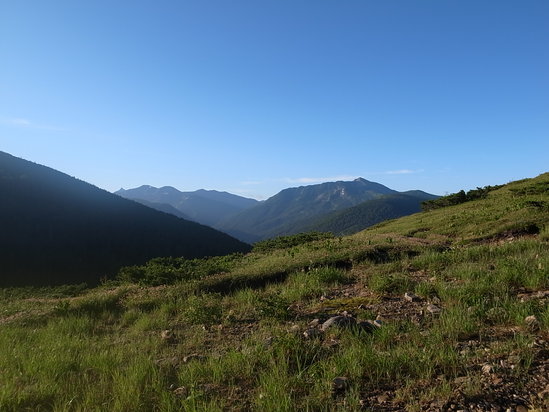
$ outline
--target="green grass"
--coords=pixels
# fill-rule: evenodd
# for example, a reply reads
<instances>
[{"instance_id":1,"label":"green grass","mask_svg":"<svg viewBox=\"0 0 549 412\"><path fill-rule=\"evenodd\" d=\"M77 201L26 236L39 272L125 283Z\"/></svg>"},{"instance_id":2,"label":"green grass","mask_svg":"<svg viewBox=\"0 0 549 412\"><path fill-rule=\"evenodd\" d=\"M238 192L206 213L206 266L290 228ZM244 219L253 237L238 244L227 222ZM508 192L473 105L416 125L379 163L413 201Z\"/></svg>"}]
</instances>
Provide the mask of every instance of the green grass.
<instances>
[{"instance_id":1,"label":"green grass","mask_svg":"<svg viewBox=\"0 0 549 412\"><path fill-rule=\"evenodd\" d=\"M466 376L469 382L459 389L471 398L483 396L480 365L487 363L495 364L513 354L517 366L509 372L519 388L528 386L537 361L536 340L549 338L549 309L545 300L520 297L549 289L549 211L543 206L549 197L546 190L549 174L490 191L486 198L389 221L345 239L324 237L307 242L272 242L247 255L218 259L199 269L200 261L159 260L122 272L124 278L90 290L83 285L54 288L0 289L0 411L214 411L218 410L303 411L361 410L369 395L390 391L395 409L422 410L434 400L455 401L456 378ZM301 335L313 317L324 319L344 310L357 313L362 321L383 312L387 319L373 335L349 330L329 330L318 339L306 339ZM349 386L343 393L332 393L333 378L345 376ZM433 300L443 309L439 316L418 313ZM424 300L407 307L401 296L412 290ZM539 320L539 330L532 330L524 321L531 314ZM169 274L175 266L180 271L173 280ZM401 302L398 311L387 305ZM477 346L467 347L469 341L479 342ZM168 329L170 339L160 337Z\"/></svg>"}]
</instances>

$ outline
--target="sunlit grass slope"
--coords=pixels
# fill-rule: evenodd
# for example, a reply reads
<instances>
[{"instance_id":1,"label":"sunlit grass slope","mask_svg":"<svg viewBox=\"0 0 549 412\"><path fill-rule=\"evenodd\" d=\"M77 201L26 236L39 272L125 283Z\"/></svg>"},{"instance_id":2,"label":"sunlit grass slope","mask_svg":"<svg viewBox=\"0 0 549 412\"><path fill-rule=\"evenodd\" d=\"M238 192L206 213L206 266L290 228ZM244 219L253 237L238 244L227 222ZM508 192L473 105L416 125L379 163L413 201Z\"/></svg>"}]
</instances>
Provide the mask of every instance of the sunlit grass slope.
<instances>
[{"instance_id":1,"label":"sunlit grass slope","mask_svg":"<svg viewBox=\"0 0 549 412\"><path fill-rule=\"evenodd\" d=\"M350 237L337 238L315 234L258 245L251 254L192 261L160 259L121 271L121 281L93 289L77 286L43 289L0 289L0 411L152 411L179 411L253 410L257 411L424 410L512 408L522 407L540 411L548 407L549 291L549 173L532 179L511 183L489 193L486 198L426 212L383 223ZM360 320L380 318L382 326L369 334L352 328L319 330L314 325L344 311ZM404 300L404 293L418 295L413 301ZM428 305L435 305L441 313L431 313ZM302 335L311 328L319 332Z\"/></svg>"}]
</instances>

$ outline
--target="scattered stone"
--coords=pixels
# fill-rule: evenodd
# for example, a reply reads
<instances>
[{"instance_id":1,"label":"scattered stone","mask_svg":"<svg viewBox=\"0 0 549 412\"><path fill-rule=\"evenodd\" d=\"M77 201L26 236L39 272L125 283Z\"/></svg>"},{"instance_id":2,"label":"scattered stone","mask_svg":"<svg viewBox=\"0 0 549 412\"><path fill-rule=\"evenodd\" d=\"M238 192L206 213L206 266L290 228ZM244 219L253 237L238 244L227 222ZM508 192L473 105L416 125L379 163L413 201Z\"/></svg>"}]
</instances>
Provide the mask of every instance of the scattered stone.
<instances>
[{"instance_id":1,"label":"scattered stone","mask_svg":"<svg viewBox=\"0 0 549 412\"><path fill-rule=\"evenodd\" d=\"M298 333L300 330L300 326L296 324L295 324L290 327L290 332L294 333Z\"/></svg>"},{"instance_id":2,"label":"scattered stone","mask_svg":"<svg viewBox=\"0 0 549 412\"><path fill-rule=\"evenodd\" d=\"M336 347L340 345L340 341L338 339L330 338L329 340L325 341L324 342L324 343L326 346L331 348Z\"/></svg>"},{"instance_id":3,"label":"scattered stone","mask_svg":"<svg viewBox=\"0 0 549 412\"><path fill-rule=\"evenodd\" d=\"M495 385L500 385L503 381L503 379L501 377L495 376L492 379L492 383Z\"/></svg>"},{"instance_id":4,"label":"scattered stone","mask_svg":"<svg viewBox=\"0 0 549 412\"><path fill-rule=\"evenodd\" d=\"M356 319L352 317L348 316L344 316L338 315L340 316L335 316L330 318L322 324L321 330L325 331L330 328L333 327L348 328L356 325Z\"/></svg>"},{"instance_id":5,"label":"scattered stone","mask_svg":"<svg viewBox=\"0 0 549 412\"><path fill-rule=\"evenodd\" d=\"M389 399L389 395L387 393L383 393L385 394L380 395L377 397L377 401L380 403L386 403Z\"/></svg>"},{"instance_id":6,"label":"scattered stone","mask_svg":"<svg viewBox=\"0 0 549 412\"><path fill-rule=\"evenodd\" d=\"M174 340L174 335L172 331L170 330L162 330L160 336L163 341L170 342Z\"/></svg>"},{"instance_id":7,"label":"scattered stone","mask_svg":"<svg viewBox=\"0 0 549 412\"><path fill-rule=\"evenodd\" d=\"M188 395L188 389L185 387L179 387L174 390L173 389L173 394L178 397L187 397Z\"/></svg>"},{"instance_id":8,"label":"scattered stone","mask_svg":"<svg viewBox=\"0 0 549 412\"><path fill-rule=\"evenodd\" d=\"M524 321L530 331L537 331L540 329L540 325L538 320L534 315L530 315L524 319Z\"/></svg>"},{"instance_id":9,"label":"scattered stone","mask_svg":"<svg viewBox=\"0 0 549 412\"><path fill-rule=\"evenodd\" d=\"M429 304L426 308L427 312L431 313L433 315L439 315L442 311L443 310L439 307L433 304Z\"/></svg>"},{"instance_id":10,"label":"scattered stone","mask_svg":"<svg viewBox=\"0 0 549 412\"><path fill-rule=\"evenodd\" d=\"M317 328L309 328L303 332L303 336L307 339L313 339L320 338L322 335L322 331Z\"/></svg>"},{"instance_id":11,"label":"scattered stone","mask_svg":"<svg viewBox=\"0 0 549 412\"><path fill-rule=\"evenodd\" d=\"M175 356L171 357L170 357L158 359L154 361L155 365L160 366L170 366L174 367L178 365L179 361L179 358Z\"/></svg>"},{"instance_id":12,"label":"scattered stone","mask_svg":"<svg viewBox=\"0 0 549 412\"><path fill-rule=\"evenodd\" d=\"M348 389L349 385L349 382L347 377L337 377L333 379L332 385L332 389L334 393L339 393L343 392Z\"/></svg>"},{"instance_id":13,"label":"scattered stone","mask_svg":"<svg viewBox=\"0 0 549 412\"><path fill-rule=\"evenodd\" d=\"M418 302L421 300L420 297L411 292L406 292L404 296L404 299L409 302Z\"/></svg>"},{"instance_id":14,"label":"scattered stone","mask_svg":"<svg viewBox=\"0 0 549 412\"><path fill-rule=\"evenodd\" d=\"M320 324L320 320L317 318L314 319L310 322L309 322L308 326L311 327L318 327Z\"/></svg>"},{"instance_id":15,"label":"scattered stone","mask_svg":"<svg viewBox=\"0 0 549 412\"><path fill-rule=\"evenodd\" d=\"M185 356L183 359L183 363L188 363L194 360L201 361L201 360L205 360L206 358L205 356L197 354L192 354Z\"/></svg>"},{"instance_id":16,"label":"scattered stone","mask_svg":"<svg viewBox=\"0 0 549 412\"><path fill-rule=\"evenodd\" d=\"M469 377L467 376L462 376L454 379L454 383L459 385L462 384L467 383L469 381Z\"/></svg>"}]
</instances>

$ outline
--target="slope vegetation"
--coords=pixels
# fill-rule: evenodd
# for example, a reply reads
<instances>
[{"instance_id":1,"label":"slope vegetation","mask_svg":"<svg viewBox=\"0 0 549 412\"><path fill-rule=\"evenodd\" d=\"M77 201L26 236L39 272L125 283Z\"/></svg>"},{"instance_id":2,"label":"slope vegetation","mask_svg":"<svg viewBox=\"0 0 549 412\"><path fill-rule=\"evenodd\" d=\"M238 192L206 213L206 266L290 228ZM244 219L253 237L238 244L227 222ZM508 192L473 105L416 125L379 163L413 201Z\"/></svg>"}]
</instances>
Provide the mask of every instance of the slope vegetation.
<instances>
[{"instance_id":1,"label":"slope vegetation","mask_svg":"<svg viewBox=\"0 0 549 412\"><path fill-rule=\"evenodd\" d=\"M404 194L399 194L385 195L379 198L367 201L353 207L338 211L333 212L314 219L309 224L297 225L293 230L302 232L311 231L330 232L336 235L349 235L358 232L383 221L413 214L421 211L421 203L437 197L425 193L412 195Z\"/></svg>"},{"instance_id":2,"label":"slope vegetation","mask_svg":"<svg viewBox=\"0 0 549 412\"><path fill-rule=\"evenodd\" d=\"M549 173L538 177L504 185L480 198L382 223L354 235L340 238L320 234L302 235L261 243L249 254L210 259L157 259L121 270L119 281L92 290L72 285L54 289L1 289L0 369L3 379L0 410L172 410L351 411L548 410L549 398Z\"/></svg>"},{"instance_id":3,"label":"slope vegetation","mask_svg":"<svg viewBox=\"0 0 549 412\"><path fill-rule=\"evenodd\" d=\"M247 245L225 234L204 226L153 210L135 202L123 199L91 185L49 168L14 157L0 151L0 191L2 198L0 205L0 253L1 271L0 286L19 285L48 285L85 282L97 284L100 278L112 276L121 266L140 263L157 256L184 256L190 258L248 251Z\"/></svg>"}]
</instances>

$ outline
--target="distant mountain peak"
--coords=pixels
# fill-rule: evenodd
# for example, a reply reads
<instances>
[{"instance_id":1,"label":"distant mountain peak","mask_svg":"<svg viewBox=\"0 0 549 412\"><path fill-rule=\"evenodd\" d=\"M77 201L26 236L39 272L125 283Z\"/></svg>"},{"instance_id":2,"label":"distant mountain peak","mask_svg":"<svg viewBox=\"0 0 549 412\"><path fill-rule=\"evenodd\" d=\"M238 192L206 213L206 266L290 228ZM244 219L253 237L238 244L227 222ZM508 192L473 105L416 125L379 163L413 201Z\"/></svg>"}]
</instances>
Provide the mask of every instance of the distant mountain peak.
<instances>
[{"instance_id":1,"label":"distant mountain peak","mask_svg":"<svg viewBox=\"0 0 549 412\"><path fill-rule=\"evenodd\" d=\"M117 194L129 199L140 200L144 200L153 204L164 204L164 206L158 205L159 210L166 210L165 203L178 210L196 222L215 227L219 221L220 221L258 203L255 199L251 199L225 192L201 189L191 192L183 192L171 186L165 186L158 188L147 186L140 186L140 187L117 192Z\"/></svg>"}]
</instances>

